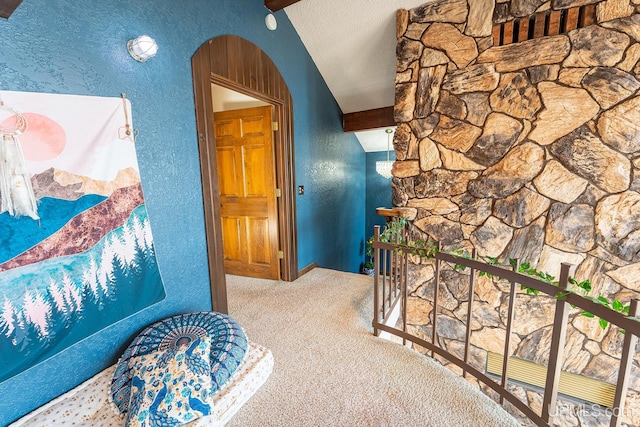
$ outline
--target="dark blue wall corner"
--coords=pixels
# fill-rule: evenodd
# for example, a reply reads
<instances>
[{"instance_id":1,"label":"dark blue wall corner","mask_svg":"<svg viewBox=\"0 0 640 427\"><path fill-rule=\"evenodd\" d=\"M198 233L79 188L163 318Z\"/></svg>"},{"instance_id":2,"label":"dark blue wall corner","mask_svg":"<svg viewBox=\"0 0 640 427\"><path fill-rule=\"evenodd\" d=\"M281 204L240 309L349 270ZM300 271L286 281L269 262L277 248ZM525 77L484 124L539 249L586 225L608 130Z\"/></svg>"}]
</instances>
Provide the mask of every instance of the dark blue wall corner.
<instances>
[{"instance_id":1,"label":"dark blue wall corner","mask_svg":"<svg viewBox=\"0 0 640 427\"><path fill-rule=\"evenodd\" d=\"M0 90L23 91L116 97L125 92L132 104L133 126L140 130L136 145L146 204L154 236L159 265L167 295L165 300L93 335L42 363L0 384L0 396L12 396L0 401L0 425L4 425L70 389L115 362L135 334L152 322L179 313L211 309L199 158L196 133L191 66L191 57L201 45L211 38L226 34L238 35L260 46L279 68L293 97L296 185L304 185L306 192L297 198L299 268L315 262L323 267L356 272L362 259L358 249L362 242L365 219L365 155L354 136L341 131L341 112L296 32L283 11L277 12L278 30L269 32L263 23L266 10L261 1L229 0L191 0L177 4L166 2L134 2L125 0L56 2L45 0L30 0L22 3L8 20L0 20ZM160 45L157 56L144 63L135 62L126 52L126 42L142 34L150 34Z\"/></svg>"},{"instance_id":2,"label":"dark blue wall corner","mask_svg":"<svg viewBox=\"0 0 640 427\"><path fill-rule=\"evenodd\" d=\"M361 146L353 134L342 133L342 119L341 114L336 115L326 110L320 111L317 107L335 102L328 92L316 92L311 100L305 100L309 113L308 118L322 119L323 123L311 124L312 133L298 137L296 131L296 184L304 186L305 194L297 196L298 222L299 264L300 269L314 262L321 267L353 272L358 272L360 261L358 250L364 225L365 199L365 156ZM325 135L322 139L314 138L313 133ZM332 248L321 253L317 248ZM296 115L296 126L301 124Z\"/></svg>"}]
</instances>

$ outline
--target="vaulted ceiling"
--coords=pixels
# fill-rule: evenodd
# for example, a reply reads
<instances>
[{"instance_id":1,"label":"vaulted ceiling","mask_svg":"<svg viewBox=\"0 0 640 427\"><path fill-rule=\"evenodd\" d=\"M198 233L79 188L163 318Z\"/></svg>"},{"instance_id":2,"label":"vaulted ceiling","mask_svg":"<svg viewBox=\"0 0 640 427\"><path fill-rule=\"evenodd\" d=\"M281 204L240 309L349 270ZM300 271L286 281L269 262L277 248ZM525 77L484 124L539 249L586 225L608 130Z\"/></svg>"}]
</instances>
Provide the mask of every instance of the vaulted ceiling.
<instances>
[{"instance_id":1,"label":"vaulted ceiling","mask_svg":"<svg viewBox=\"0 0 640 427\"><path fill-rule=\"evenodd\" d=\"M395 92L396 32L395 26L397 9L413 9L432 0L264 0L264 5L272 11L284 10L311 56L344 114L344 131L354 131L365 151L387 151L387 135L383 130L388 127L394 127L393 108Z\"/></svg>"}]
</instances>

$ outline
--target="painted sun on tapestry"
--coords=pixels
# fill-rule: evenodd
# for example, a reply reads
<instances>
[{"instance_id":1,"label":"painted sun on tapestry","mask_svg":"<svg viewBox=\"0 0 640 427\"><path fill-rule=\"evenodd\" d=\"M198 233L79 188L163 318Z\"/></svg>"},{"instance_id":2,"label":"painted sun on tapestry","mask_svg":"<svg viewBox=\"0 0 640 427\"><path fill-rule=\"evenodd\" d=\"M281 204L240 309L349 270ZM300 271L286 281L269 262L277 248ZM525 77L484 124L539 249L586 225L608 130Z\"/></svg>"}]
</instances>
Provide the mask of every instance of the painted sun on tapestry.
<instances>
[{"instance_id":1,"label":"painted sun on tapestry","mask_svg":"<svg viewBox=\"0 0 640 427\"><path fill-rule=\"evenodd\" d=\"M153 240L142 191L132 129L130 104L127 99L3 91L0 95L0 358L0 382L29 368L111 324L162 300L165 294L156 260Z\"/></svg>"}]
</instances>

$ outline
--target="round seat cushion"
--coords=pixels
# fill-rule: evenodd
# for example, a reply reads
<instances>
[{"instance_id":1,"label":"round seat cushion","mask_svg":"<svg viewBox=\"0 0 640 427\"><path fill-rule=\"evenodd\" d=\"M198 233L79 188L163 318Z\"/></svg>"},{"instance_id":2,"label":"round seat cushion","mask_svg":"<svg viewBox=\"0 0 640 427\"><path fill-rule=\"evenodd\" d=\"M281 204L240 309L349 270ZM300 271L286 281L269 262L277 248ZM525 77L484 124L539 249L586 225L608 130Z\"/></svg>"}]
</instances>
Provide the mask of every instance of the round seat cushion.
<instances>
[{"instance_id":1,"label":"round seat cushion","mask_svg":"<svg viewBox=\"0 0 640 427\"><path fill-rule=\"evenodd\" d=\"M136 336L124 352L117 365L111 384L111 394L113 401L122 413L128 410L131 391L131 374L130 361L135 357L169 349L183 345L188 345L199 338L208 337L211 343L210 348L210 357L212 386L211 395L224 386L244 359L247 348L247 338L241 326L231 317L225 314L214 312L200 312L174 316L157 322L149 326Z\"/></svg>"}]
</instances>

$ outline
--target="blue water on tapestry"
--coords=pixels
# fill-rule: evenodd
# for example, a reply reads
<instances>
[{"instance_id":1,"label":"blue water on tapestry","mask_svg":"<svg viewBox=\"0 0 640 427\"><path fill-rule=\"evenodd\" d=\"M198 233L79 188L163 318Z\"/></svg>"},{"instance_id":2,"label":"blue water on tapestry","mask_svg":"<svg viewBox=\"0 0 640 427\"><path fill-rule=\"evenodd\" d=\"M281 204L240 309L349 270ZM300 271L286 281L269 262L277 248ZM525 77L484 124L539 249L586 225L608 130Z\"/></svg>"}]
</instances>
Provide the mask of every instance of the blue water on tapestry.
<instances>
[{"instance_id":1,"label":"blue water on tapestry","mask_svg":"<svg viewBox=\"0 0 640 427\"><path fill-rule=\"evenodd\" d=\"M125 211L119 226L112 227L119 220L114 218L112 206L104 214L109 197L91 194L72 200L42 197L38 209L41 220L36 222L30 218L16 218L4 213L0 215L0 282L0 382L21 372L111 324L162 300L165 294L156 260L152 235L144 203ZM85 229L72 227L74 221L87 225ZM99 223L109 222L100 230ZM91 230L96 230L95 235L91 237Z\"/></svg>"}]
</instances>

